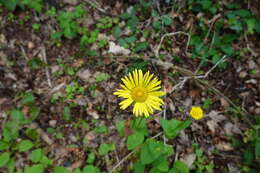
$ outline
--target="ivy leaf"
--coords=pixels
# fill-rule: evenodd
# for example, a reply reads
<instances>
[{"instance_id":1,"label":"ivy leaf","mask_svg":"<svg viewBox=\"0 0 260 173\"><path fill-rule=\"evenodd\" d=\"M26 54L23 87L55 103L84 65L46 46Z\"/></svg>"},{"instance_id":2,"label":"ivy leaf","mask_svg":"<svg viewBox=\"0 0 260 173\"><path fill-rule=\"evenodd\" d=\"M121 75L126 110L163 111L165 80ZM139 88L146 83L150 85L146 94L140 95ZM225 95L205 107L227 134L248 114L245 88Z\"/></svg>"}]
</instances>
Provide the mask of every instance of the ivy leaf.
<instances>
[{"instance_id":1,"label":"ivy leaf","mask_svg":"<svg viewBox=\"0 0 260 173\"><path fill-rule=\"evenodd\" d=\"M144 135L143 133L139 133L137 132L133 134L129 136L128 135L127 142L127 146L128 150L132 150L133 149L137 146L143 143L144 139Z\"/></svg>"}]
</instances>

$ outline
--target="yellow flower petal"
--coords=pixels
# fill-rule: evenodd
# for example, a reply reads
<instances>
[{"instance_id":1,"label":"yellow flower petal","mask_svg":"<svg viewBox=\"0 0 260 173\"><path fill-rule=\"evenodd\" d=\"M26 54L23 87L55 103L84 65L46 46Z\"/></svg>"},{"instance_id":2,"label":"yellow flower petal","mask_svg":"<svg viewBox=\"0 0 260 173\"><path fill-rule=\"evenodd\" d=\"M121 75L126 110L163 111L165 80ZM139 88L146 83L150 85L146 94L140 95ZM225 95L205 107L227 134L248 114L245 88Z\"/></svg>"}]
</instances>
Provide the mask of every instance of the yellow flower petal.
<instances>
[{"instance_id":1,"label":"yellow flower petal","mask_svg":"<svg viewBox=\"0 0 260 173\"><path fill-rule=\"evenodd\" d=\"M127 99L126 99L120 102L120 103L118 104L122 106L120 108L124 110L125 109L132 104L133 100L129 98Z\"/></svg>"}]
</instances>

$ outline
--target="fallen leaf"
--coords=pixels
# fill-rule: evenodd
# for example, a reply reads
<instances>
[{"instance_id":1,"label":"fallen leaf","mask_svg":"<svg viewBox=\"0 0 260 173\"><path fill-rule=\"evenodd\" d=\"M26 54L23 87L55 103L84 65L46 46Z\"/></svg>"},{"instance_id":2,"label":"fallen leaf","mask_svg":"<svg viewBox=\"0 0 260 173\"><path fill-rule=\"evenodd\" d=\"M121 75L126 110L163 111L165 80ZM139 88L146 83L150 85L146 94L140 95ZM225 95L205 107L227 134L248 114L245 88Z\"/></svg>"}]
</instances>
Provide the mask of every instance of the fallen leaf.
<instances>
[{"instance_id":1,"label":"fallen leaf","mask_svg":"<svg viewBox=\"0 0 260 173\"><path fill-rule=\"evenodd\" d=\"M233 124L230 122L229 122L225 124L224 127L225 132L227 135L240 134L242 135L242 133L240 129L234 124Z\"/></svg>"},{"instance_id":2,"label":"fallen leaf","mask_svg":"<svg viewBox=\"0 0 260 173\"><path fill-rule=\"evenodd\" d=\"M222 96L220 99L221 104L224 108L225 109L229 108L230 106L228 102L226 100L226 98L225 100Z\"/></svg>"},{"instance_id":3,"label":"fallen leaf","mask_svg":"<svg viewBox=\"0 0 260 173\"><path fill-rule=\"evenodd\" d=\"M196 156L193 152L192 154L188 154L186 155L182 158L180 160L184 162L185 164L186 162L186 164L190 169L192 165L196 159Z\"/></svg>"},{"instance_id":4,"label":"fallen leaf","mask_svg":"<svg viewBox=\"0 0 260 173\"><path fill-rule=\"evenodd\" d=\"M226 117L220 114L218 114L220 113L216 111L212 111L208 114L208 118L209 116L211 120L208 120L206 124L207 124L208 127L214 135L215 132L217 130L215 129L221 125L217 124L226 119Z\"/></svg>"},{"instance_id":5,"label":"fallen leaf","mask_svg":"<svg viewBox=\"0 0 260 173\"><path fill-rule=\"evenodd\" d=\"M109 48L108 53L117 54L115 55L120 55L121 54L126 55L130 54L130 50L126 49L123 47L117 45L113 42L109 42Z\"/></svg>"},{"instance_id":6,"label":"fallen leaf","mask_svg":"<svg viewBox=\"0 0 260 173\"><path fill-rule=\"evenodd\" d=\"M216 148L222 151L229 151L233 150L233 149L230 143L225 142L221 142L217 144L216 143Z\"/></svg>"}]
</instances>

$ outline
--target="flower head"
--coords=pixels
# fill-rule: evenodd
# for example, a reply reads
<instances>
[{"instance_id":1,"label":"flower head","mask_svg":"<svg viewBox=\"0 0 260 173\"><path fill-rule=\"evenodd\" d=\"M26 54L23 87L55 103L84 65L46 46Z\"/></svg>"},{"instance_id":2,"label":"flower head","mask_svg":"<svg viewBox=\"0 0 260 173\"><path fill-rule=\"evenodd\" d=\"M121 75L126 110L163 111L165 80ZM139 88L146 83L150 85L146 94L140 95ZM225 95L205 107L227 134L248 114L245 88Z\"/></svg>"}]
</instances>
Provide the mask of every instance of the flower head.
<instances>
[{"instance_id":1,"label":"flower head","mask_svg":"<svg viewBox=\"0 0 260 173\"><path fill-rule=\"evenodd\" d=\"M122 89L118 89L114 94L125 99L119 103L121 109L125 109L131 105L132 103L134 104L133 109L133 113L137 116L143 116L147 117L152 114L153 114L154 110L161 110L161 108L160 107L164 104L163 100L158 97L165 95L165 92L161 91L157 91L162 88L160 87L161 81L159 81L157 77L153 77L155 76L148 71L144 75L142 71L143 70L139 70L135 69L134 71L121 79L123 83L123 84L120 85Z\"/></svg>"},{"instance_id":2,"label":"flower head","mask_svg":"<svg viewBox=\"0 0 260 173\"><path fill-rule=\"evenodd\" d=\"M190 111L190 115L195 119L198 120L202 118L203 118L204 114L203 109L202 111L201 107L195 106L193 106Z\"/></svg>"}]
</instances>

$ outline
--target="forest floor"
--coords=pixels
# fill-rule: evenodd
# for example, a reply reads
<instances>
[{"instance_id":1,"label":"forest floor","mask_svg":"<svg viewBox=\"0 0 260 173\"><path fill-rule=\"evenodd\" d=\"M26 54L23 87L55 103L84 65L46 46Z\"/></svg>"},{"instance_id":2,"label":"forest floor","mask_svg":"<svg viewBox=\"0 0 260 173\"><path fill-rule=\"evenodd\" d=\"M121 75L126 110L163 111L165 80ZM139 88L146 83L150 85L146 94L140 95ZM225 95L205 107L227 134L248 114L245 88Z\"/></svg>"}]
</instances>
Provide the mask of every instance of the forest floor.
<instances>
[{"instance_id":1,"label":"forest floor","mask_svg":"<svg viewBox=\"0 0 260 173\"><path fill-rule=\"evenodd\" d=\"M260 149L260 83L260 25L259 2L246 3L238 1L187 0L182 2L173 0L157 1L94 1L84 0L40 1L26 3L23 9L19 4L14 8L5 8L4 2L0 9L0 172L64 172L68 171L93 173L102 172L197 172L231 173L260 171L259 163ZM128 143L132 140L128 138L137 131L132 123L135 118L131 108L121 110L118 104L121 100L112 94L120 85L120 79L134 69L148 70L162 81L163 90L167 93L164 98L165 104L162 111L157 112L146 119L140 130L145 131L144 139L131 142L141 144L129 149ZM155 160L146 162L142 157L142 151L151 138L168 146L173 150L162 163ZM175 138L166 138L160 119L175 120L181 123L191 121L189 126L178 131ZM205 112L203 119L195 120L188 114L192 106L200 106Z\"/></svg>"}]
</instances>

